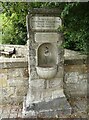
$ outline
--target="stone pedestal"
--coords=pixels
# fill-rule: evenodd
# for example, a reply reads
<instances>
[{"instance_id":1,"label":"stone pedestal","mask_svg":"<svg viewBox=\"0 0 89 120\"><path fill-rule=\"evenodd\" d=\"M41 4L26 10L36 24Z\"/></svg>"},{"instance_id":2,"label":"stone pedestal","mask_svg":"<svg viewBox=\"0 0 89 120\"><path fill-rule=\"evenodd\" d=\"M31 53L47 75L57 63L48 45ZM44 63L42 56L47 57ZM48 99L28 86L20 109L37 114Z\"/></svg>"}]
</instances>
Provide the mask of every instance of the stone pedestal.
<instances>
[{"instance_id":1,"label":"stone pedestal","mask_svg":"<svg viewBox=\"0 0 89 120\"><path fill-rule=\"evenodd\" d=\"M29 70L29 87L28 92L23 104L23 117L48 117L52 118L58 116L67 115L71 114L71 108L64 94L63 87L64 66L64 57L63 53L64 51L61 45L62 45L63 41L63 37L62 33L57 29L62 25L62 21L60 17L58 17L59 10L51 9L53 10L41 9L35 9L29 12L31 13L27 16L27 25L29 44L29 58L28 56L29 62L28 68ZM52 11L52 15L51 13Z\"/></svg>"}]
</instances>

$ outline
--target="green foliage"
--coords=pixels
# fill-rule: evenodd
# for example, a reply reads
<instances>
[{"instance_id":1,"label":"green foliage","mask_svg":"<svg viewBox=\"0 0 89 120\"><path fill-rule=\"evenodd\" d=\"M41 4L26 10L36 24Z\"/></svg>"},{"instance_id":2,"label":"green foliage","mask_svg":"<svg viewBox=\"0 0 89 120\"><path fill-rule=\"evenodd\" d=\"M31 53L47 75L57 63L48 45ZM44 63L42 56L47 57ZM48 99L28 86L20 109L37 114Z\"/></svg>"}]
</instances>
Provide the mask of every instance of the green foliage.
<instances>
[{"instance_id":1,"label":"green foliage","mask_svg":"<svg viewBox=\"0 0 89 120\"><path fill-rule=\"evenodd\" d=\"M28 10L32 8L43 8L41 7L50 8L59 8L63 11L61 13L61 17L63 20L63 25L61 28L61 29L64 34L64 40L65 40L64 44L64 48L72 49L73 50L80 51L84 53L87 53L89 44L89 11L89 3L80 3L76 2L74 3L70 3L52 2L19 2L5 2L7 3L2 3L3 9L3 21L4 21L2 26L3 28L3 32L2 43L13 44L25 44L27 40L26 23L26 15L28 14Z\"/></svg>"},{"instance_id":2,"label":"green foliage","mask_svg":"<svg viewBox=\"0 0 89 120\"><path fill-rule=\"evenodd\" d=\"M78 51L81 51L83 53L87 53L89 49L89 11L88 13L89 9L89 4L87 3L71 3L67 5L66 6L63 12L62 11L62 16L64 20L64 26L62 30L64 33L65 40L64 47L70 49Z\"/></svg>"},{"instance_id":3,"label":"green foliage","mask_svg":"<svg viewBox=\"0 0 89 120\"><path fill-rule=\"evenodd\" d=\"M3 9L4 7L3 16L3 32L2 43L13 44L25 44L27 39L26 26L26 17L28 10L27 11L28 5L27 3L20 3L16 2L18 3L3 3Z\"/></svg>"},{"instance_id":4,"label":"green foliage","mask_svg":"<svg viewBox=\"0 0 89 120\"><path fill-rule=\"evenodd\" d=\"M0 45L2 42L2 14L0 14Z\"/></svg>"},{"instance_id":5,"label":"green foliage","mask_svg":"<svg viewBox=\"0 0 89 120\"><path fill-rule=\"evenodd\" d=\"M5 2L7 3L2 3L3 9L4 10L3 13L3 23L2 27L3 31L2 43L5 44L26 44L27 39L26 24L26 15L28 14L28 10L32 8L36 8L47 7L52 8L56 6L56 8L59 4L59 3L43 2L30 2L32 3L24 2Z\"/></svg>"}]
</instances>

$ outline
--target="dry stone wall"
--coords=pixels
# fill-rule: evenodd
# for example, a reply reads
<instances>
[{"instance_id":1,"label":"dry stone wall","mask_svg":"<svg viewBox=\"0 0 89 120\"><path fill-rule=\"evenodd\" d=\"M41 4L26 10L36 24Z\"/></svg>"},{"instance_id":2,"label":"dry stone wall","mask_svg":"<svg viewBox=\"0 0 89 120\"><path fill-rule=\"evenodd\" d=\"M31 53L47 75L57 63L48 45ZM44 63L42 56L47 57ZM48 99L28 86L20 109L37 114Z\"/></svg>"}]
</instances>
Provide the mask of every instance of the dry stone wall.
<instances>
[{"instance_id":1,"label":"dry stone wall","mask_svg":"<svg viewBox=\"0 0 89 120\"><path fill-rule=\"evenodd\" d=\"M19 104L23 102L23 99L26 94L27 94L28 86L28 82L29 78L28 73L28 62L25 56L27 52L26 47L24 46L20 47L19 46L15 47L20 49L17 51L21 51L24 55L24 57L22 58L0 58L0 104L8 104L6 103L13 104ZM65 63L64 68L65 72L64 81L64 89L65 93L68 98L68 99L80 97L85 97L87 94L87 86L88 84L87 79L88 81L87 74L87 68L88 68L86 63L87 57L85 55L81 55L80 53L68 50L65 50L65 56L64 54L65 59ZM53 81L50 81L50 83L52 86L55 84L51 83ZM25 51L25 52L22 51L26 50ZM1 51L1 47L0 49ZM55 80L54 82L56 82ZM59 82L58 84L60 84ZM54 94L55 96L55 93ZM84 101L83 102L84 104Z\"/></svg>"},{"instance_id":2,"label":"dry stone wall","mask_svg":"<svg viewBox=\"0 0 89 120\"><path fill-rule=\"evenodd\" d=\"M74 97L79 96L77 97L82 96L87 96L87 92L88 76L88 70L87 57L86 55L82 55L74 51L66 50L65 53L66 53L65 56L65 66L64 68L65 72L64 81L65 93L69 96Z\"/></svg>"},{"instance_id":3,"label":"dry stone wall","mask_svg":"<svg viewBox=\"0 0 89 120\"><path fill-rule=\"evenodd\" d=\"M75 97L78 96L85 96L86 95L87 97L87 72L86 68L87 70L86 65L66 65L65 68L65 77L64 81L66 85L65 86L66 91L65 92L69 93L67 94L74 97L75 95Z\"/></svg>"},{"instance_id":4,"label":"dry stone wall","mask_svg":"<svg viewBox=\"0 0 89 120\"><path fill-rule=\"evenodd\" d=\"M87 105L88 101L87 97L88 93L87 94L88 90L88 72L89 64L87 62L87 57L86 55L82 55L79 53L74 51L66 50L65 53L66 53L65 56L65 65L64 69L65 73L64 80L64 91L66 95L68 100L69 100L70 104L72 107L72 112L74 113L79 112L77 113L82 112L82 115L87 113L88 107L88 103Z\"/></svg>"},{"instance_id":5,"label":"dry stone wall","mask_svg":"<svg viewBox=\"0 0 89 120\"><path fill-rule=\"evenodd\" d=\"M0 60L0 104L21 104L23 101L23 96L25 96L27 92L28 84L28 77L27 62L26 60L21 58L22 59L16 58L18 59L14 58L16 59L12 58L4 58L2 62L2 60Z\"/></svg>"}]
</instances>

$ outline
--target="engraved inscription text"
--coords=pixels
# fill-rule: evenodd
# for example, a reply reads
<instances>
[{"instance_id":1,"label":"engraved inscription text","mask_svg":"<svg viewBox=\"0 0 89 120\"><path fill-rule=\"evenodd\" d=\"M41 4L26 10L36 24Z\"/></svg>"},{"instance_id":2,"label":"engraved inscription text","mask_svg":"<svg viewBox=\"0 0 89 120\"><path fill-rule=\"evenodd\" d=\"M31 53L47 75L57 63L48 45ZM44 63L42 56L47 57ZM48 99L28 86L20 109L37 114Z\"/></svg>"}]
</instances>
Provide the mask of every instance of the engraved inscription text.
<instances>
[{"instance_id":1,"label":"engraved inscription text","mask_svg":"<svg viewBox=\"0 0 89 120\"><path fill-rule=\"evenodd\" d=\"M34 29L38 29L36 30L42 29L43 30L47 29L48 30L49 29L54 30L59 29L57 28L61 25L61 21L60 17L39 17L35 16L37 17L32 17L31 20L31 28Z\"/></svg>"}]
</instances>

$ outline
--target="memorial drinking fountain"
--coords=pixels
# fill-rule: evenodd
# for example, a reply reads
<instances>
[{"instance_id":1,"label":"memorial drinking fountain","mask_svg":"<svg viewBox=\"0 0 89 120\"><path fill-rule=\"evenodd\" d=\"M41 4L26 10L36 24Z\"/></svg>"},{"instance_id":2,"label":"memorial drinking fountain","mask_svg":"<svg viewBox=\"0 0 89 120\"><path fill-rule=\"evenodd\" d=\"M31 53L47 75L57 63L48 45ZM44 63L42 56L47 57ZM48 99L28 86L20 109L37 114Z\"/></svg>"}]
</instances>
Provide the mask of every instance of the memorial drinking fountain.
<instances>
[{"instance_id":1,"label":"memorial drinking fountain","mask_svg":"<svg viewBox=\"0 0 89 120\"><path fill-rule=\"evenodd\" d=\"M27 28L29 44L28 46L29 46L28 66L29 72L29 86L27 94L24 100L23 107L23 117L29 118L30 117L47 117L54 118L57 116L61 117L63 115L70 115L71 113L71 109L70 105L67 100L63 90L64 67L64 60L62 44L63 42L63 36L61 32L60 31L60 26L62 25L62 21L60 17L59 16L60 10L58 9L50 9L36 8L32 10L31 10L27 16L27 20L26 18L27 24Z\"/></svg>"}]
</instances>

